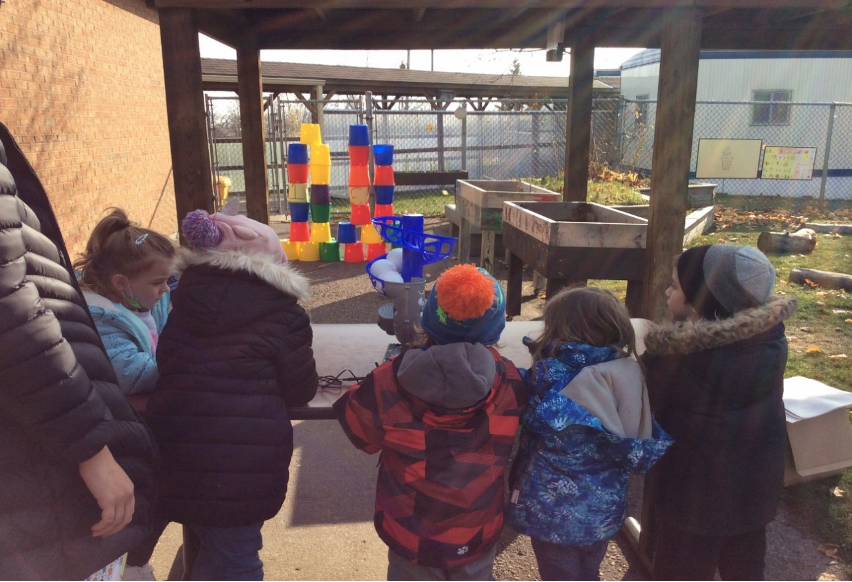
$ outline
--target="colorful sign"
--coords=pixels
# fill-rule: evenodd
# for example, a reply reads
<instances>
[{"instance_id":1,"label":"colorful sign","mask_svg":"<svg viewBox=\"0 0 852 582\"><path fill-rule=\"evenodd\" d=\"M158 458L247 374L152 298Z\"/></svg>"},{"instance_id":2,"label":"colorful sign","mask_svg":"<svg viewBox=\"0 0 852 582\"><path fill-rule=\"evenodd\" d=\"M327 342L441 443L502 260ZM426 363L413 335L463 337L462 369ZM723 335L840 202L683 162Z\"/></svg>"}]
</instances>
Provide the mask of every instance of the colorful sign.
<instances>
[{"instance_id":1,"label":"colorful sign","mask_svg":"<svg viewBox=\"0 0 852 582\"><path fill-rule=\"evenodd\" d=\"M817 149L813 147L795 147L765 146L762 173L762 179L801 180L808 180L812 179L813 170Z\"/></svg>"},{"instance_id":2,"label":"colorful sign","mask_svg":"<svg viewBox=\"0 0 852 582\"><path fill-rule=\"evenodd\" d=\"M696 178L701 179L717 179L732 178L753 179L757 178L762 140L742 139L707 139L703 138L699 140L697 157Z\"/></svg>"}]
</instances>

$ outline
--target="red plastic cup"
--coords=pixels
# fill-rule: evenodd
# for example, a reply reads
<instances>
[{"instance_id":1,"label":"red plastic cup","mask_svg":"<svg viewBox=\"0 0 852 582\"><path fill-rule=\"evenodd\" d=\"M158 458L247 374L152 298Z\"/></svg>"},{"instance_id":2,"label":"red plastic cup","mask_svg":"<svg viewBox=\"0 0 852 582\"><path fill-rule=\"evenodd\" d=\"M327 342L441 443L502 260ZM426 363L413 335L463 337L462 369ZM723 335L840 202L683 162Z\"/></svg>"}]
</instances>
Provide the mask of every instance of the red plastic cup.
<instances>
[{"instance_id":1,"label":"red plastic cup","mask_svg":"<svg viewBox=\"0 0 852 582\"><path fill-rule=\"evenodd\" d=\"M376 243L367 244L367 256L366 260L369 261L376 259L381 256L387 254L387 248L384 242Z\"/></svg>"},{"instance_id":2,"label":"red plastic cup","mask_svg":"<svg viewBox=\"0 0 852 582\"><path fill-rule=\"evenodd\" d=\"M308 222L290 222L290 229L289 240L292 242L310 242L310 227Z\"/></svg>"},{"instance_id":3,"label":"red plastic cup","mask_svg":"<svg viewBox=\"0 0 852 582\"><path fill-rule=\"evenodd\" d=\"M394 211L393 204L375 204L375 208L374 212L376 217L389 216L394 216Z\"/></svg>"},{"instance_id":4,"label":"red plastic cup","mask_svg":"<svg viewBox=\"0 0 852 582\"><path fill-rule=\"evenodd\" d=\"M369 146L349 145L349 151L350 165L355 166L367 166L369 162Z\"/></svg>"},{"instance_id":5,"label":"red plastic cup","mask_svg":"<svg viewBox=\"0 0 852 582\"><path fill-rule=\"evenodd\" d=\"M366 187L370 186L369 169L367 165L359 166L350 165L349 180L349 187Z\"/></svg>"},{"instance_id":6,"label":"red plastic cup","mask_svg":"<svg viewBox=\"0 0 852 582\"><path fill-rule=\"evenodd\" d=\"M355 225L362 226L371 224L371 217L369 205L364 204L362 205L351 205L351 215L350 222Z\"/></svg>"},{"instance_id":7,"label":"red plastic cup","mask_svg":"<svg viewBox=\"0 0 852 582\"><path fill-rule=\"evenodd\" d=\"M393 166L375 166L374 179L374 185L379 186L388 186L395 185L394 177Z\"/></svg>"},{"instance_id":8,"label":"red plastic cup","mask_svg":"<svg viewBox=\"0 0 852 582\"><path fill-rule=\"evenodd\" d=\"M344 262L349 263L353 263L364 262L365 260L363 244L359 242L357 243L352 243L344 244Z\"/></svg>"},{"instance_id":9,"label":"red plastic cup","mask_svg":"<svg viewBox=\"0 0 852 582\"><path fill-rule=\"evenodd\" d=\"M289 182L302 184L308 182L309 170L309 164L288 164L287 166Z\"/></svg>"}]
</instances>

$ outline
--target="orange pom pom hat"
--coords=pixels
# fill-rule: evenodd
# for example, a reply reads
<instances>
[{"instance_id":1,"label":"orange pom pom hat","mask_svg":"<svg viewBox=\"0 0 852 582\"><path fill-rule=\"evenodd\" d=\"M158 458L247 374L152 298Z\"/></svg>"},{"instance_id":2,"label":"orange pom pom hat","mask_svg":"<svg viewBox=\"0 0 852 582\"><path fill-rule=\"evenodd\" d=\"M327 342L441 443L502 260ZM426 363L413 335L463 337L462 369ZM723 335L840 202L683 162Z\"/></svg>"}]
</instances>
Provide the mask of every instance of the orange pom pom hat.
<instances>
[{"instance_id":1,"label":"orange pom pom hat","mask_svg":"<svg viewBox=\"0 0 852 582\"><path fill-rule=\"evenodd\" d=\"M461 264L450 268L439 276L425 304L421 318L421 326L437 344L444 344L460 342L479 343L486 345L496 344L505 325L505 298L501 285L486 271L469 264Z\"/></svg>"}]
</instances>

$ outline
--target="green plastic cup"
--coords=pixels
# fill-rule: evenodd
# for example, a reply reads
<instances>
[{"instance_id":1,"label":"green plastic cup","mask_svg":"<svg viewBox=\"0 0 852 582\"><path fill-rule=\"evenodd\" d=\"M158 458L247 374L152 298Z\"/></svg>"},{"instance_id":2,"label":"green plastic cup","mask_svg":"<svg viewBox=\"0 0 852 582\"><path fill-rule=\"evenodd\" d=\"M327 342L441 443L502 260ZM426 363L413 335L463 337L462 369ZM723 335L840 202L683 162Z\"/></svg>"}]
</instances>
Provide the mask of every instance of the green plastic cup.
<instances>
[{"instance_id":1,"label":"green plastic cup","mask_svg":"<svg viewBox=\"0 0 852 582\"><path fill-rule=\"evenodd\" d=\"M335 238L330 242L319 243L320 260L323 262L340 262L341 258L339 245Z\"/></svg>"}]
</instances>

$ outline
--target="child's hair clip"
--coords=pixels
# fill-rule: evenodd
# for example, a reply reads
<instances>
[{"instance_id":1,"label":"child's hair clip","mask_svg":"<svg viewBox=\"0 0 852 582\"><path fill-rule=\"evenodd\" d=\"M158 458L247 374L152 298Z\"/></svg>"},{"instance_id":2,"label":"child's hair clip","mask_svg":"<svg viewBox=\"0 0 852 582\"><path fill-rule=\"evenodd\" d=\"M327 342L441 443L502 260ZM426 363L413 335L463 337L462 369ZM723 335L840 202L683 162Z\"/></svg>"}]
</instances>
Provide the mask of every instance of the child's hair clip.
<instances>
[{"instance_id":1,"label":"child's hair clip","mask_svg":"<svg viewBox=\"0 0 852 582\"><path fill-rule=\"evenodd\" d=\"M140 245L149 235L149 233L144 233L135 240L135 245Z\"/></svg>"}]
</instances>

